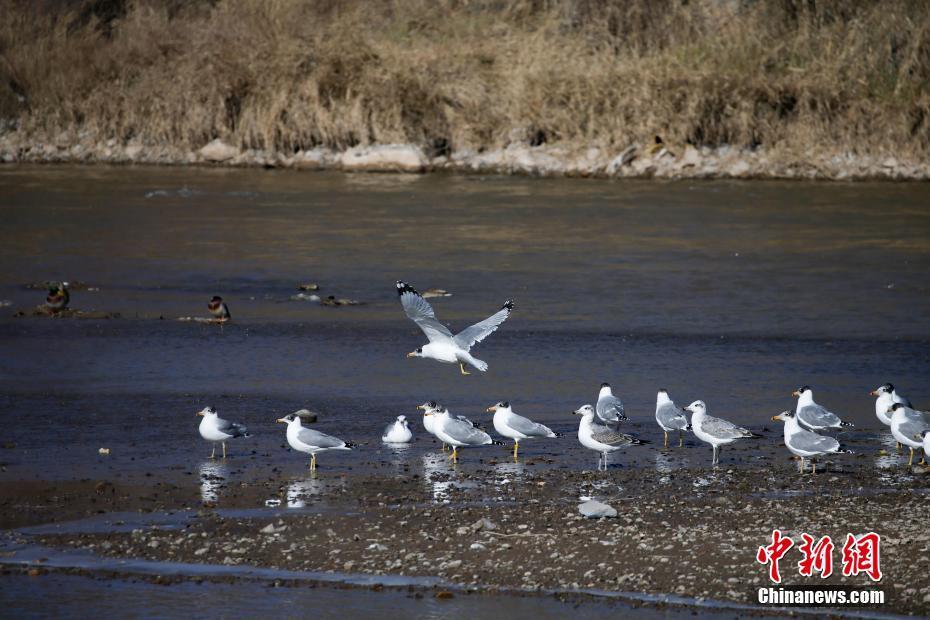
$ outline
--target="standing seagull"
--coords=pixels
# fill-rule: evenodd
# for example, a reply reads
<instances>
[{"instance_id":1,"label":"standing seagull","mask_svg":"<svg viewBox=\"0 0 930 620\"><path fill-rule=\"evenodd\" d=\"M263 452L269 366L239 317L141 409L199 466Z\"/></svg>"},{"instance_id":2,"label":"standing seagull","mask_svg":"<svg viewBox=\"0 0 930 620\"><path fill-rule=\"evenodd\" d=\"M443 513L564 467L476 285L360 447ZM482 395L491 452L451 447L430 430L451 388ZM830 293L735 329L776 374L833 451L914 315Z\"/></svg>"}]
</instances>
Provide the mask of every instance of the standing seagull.
<instances>
[{"instance_id":1,"label":"standing seagull","mask_svg":"<svg viewBox=\"0 0 930 620\"><path fill-rule=\"evenodd\" d=\"M203 417L198 429L200 434L204 439L213 443L213 450L209 458L215 458L215 442L221 442L222 446L222 458L226 459L226 441L233 438L240 437L249 437L246 426L223 419L218 417L218 414L212 408L208 406L196 414Z\"/></svg>"},{"instance_id":2,"label":"standing seagull","mask_svg":"<svg viewBox=\"0 0 930 620\"><path fill-rule=\"evenodd\" d=\"M889 408L895 403L900 403L910 408L914 407L907 398L897 393L894 387L891 383L886 383L871 392L870 395L877 397L875 404L876 417L887 426L891 426L891 418L888 412ZM897 448L899 452L901 448L900 442L897 442Z\"/></svg>"},{"instance_id":3,"label":"standing seagull","mask_svg":"<svg viewBox=\"0 0 930 620\"><path fill-rule=\"evenodd\" d=\"M227 305L220 296L213 296L208 305L208 309L212 315L215 322L226 322L232 319Z\"/></svg>"},{"instance_id":4,"label":"standing seagull","mask_svg":"<svg viewBox=\"0 0 930 620\"><path fill-rule=\"evenodd\" d=\"M855 426L853 423L843 421L835 414L814 402L812 390L809 386L803 386L791 394L798 397L795 414L800 424L811 431L834 430Z\"/></svg>"},{"instance_id":5,"label":"standing seagull","mask_svg":"<svg viewBox=\"0 0 930 620\"><path fill-rule=\"evenodd\" d=\"M909 466L913 464L914 449L923 448L923 441L917 437L930 428L930 412L916 410L899 403L893 403L887 412L891 415L891 433L901 443L910 448ZM926 455L920 460L925 463Z\"/></svg>"},{"instance_id":6,"label":"standing seagull","mask_svg":"<svg viewBox=\"0 0 930 620\"><path fill-rule=\"evenodd\" d=\"M689 424L687 417L682 411L669 397L667 392L664 388L659 390L657 394L656 411L655 416L657 422L664 432L664 447L668 449L668 432L677 430L679 438L679 447L683 447L683 431L687 431L691 430L691 424Z\"/></svg>"},{"instance_id":7,"label":"standing seagull","mask_svg":"<svg viewBox=\"0 0 930 620\"><path fill-rule=\"evenodd\" d=\"M516 461L520 440L538 437L557 437L561 436L545 426L513 412L509 402L504 401L488 407L487 412L494 412L493 421L494 428L500 435L514 440L513 456Z\"/></svg>"},{"instance_id":8,"label":"standing seagull","mask_svg":"<svg viewBox=\"0 0 930 620\"><path fill-rule=\"evenodd\" d=\"M382 441L386 443L409 443L413 436L405 416L400 414L396 420L388 425L385 429L382 436Z\"/></svg>"},{"instance_id":9,"label":"standing seagull","mask_svg":"<svg viewBox=\"0 0 930 620\"><path fill-rule=\"evenodd\" d=\"M423 415L435 417L433 428L436 435L443 443L453 446L452 452L449 458L457 463L457 448L462 447L469 447L492 444L496 443L488 434L465 421L450 416L448 409L444 408L438 410L428 411Z\"/></svg>"},{"instance_id":10,"label":"standing seagull","mask_svg":"<svg viewBox=\"0 0 930 620\"><path fill-rule=\"evenodd\" d=\"M787 449L800 458L799 472L804 474L804 458L811 458L812 473L816 475L816 463L812 458L823 454L838 453L851 453L851 451L842 448L839 442L834 438L820 435L801 427L794 412L789 410L771 418L774 422L779 420L785 422L784 433L784 441Z\"/></svg>"},{"instance_id":11,"label":"standing seagull","mask_svg":"<svg viewBox=\"0 0 930 620\"><path fill-rule=\"evenodd\" d=\"M641 445L646 442L627 434L621 433L595 420L596 414L595 408L587 404L572 412L573 414L582 416L579 426L578 433L579 442L585 447L598 452L598 470L601 470L601 462L603 457L603 469L607 470L607 457L609 453L632 445Z\"/></svg>"},{"instance_id":12,"label":"standing seagull","mask_svg":"<svg viewBox=\"0 0 930 620\"><path fill-rule=\"evenodd\" d=\"M599 419L605 423L614 427L618 428L621 421L625 421L629 419L625 414L623 405L620 399L612 394L611 386L606 382L601 384L596 407L596 413Z\"/></svg>"},{"instance_id":13,"label":"standing seagull","mask_svg":"<svg viewBox=\"0 0 930 620\"><path fill-rule=\"evenodd\" d=\"M423 426L428 433L439 439L435 431L435 425L436 417L431 413L437 413L444 408L435 401L428 401L416 407L424 411L423 418ZM479 425L473 422L464 415L457 415L455 418L469 425L480 429ZM440 439L444 452L447 444Z\"/></svg>"},{"instance_id":14,"label":"standing seagull","mask_svg":"<svg viewBox=\"0 0 930 620\"><path fill-rule=\"evenodd\" d=\"M297 451L311 454L310 470L316 470L316 454L330 450L351 450L355 445L324 433L307 428L303 428L299 417L291 414L275 421L287 424L286 437L289 445Z\"/></svg>"},{"instance_id":15,"label":"standing seagull","mask_svg":"<svg viewBox=\"0 0 930 620\"><path fill-rule=\"evenodd\" d=\"M472 374L465 370L465 363L484 373L489 368L487 363L472 356L469 351L475 344L479 343L496 330L509 316L513 309L513 300L507 300L499 311L486 319L467 328L455 335L436 318L433 308L418 292L409 285L401 281L397 281L396 286L401 303L407 316L420 327L428 339L429 343L407 354L407 357L421 357L433 359L444 363L459 364L461 373L465 375Z\"/></svg>"},{"instance_id":16,"label":"standing seagull","mask_svg":"<svg viewBox=\"0 0 930 620\"><path fill-rule=\"evenodd\" d=\"M720 418L710 416L706 414L706 404L698 399L682 410L692 412L691 423L695 437L713 446L713 465L719 464L720 447L734 442L742 438L757 438L761 436Z\"/></svg>"}]
</instances>

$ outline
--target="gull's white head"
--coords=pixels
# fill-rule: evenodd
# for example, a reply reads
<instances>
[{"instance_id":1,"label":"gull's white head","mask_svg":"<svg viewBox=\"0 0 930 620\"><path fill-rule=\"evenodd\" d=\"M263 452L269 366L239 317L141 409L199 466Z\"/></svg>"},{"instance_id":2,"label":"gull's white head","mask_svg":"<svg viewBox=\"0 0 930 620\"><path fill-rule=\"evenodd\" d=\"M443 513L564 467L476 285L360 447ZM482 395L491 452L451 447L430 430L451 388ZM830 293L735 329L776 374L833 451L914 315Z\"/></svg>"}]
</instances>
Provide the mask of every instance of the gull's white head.
<instances>
[{"instance_id":1,"label":"gull's white head","mask_svg":"<svg viewBox=\"0 0 930 620\"><path fill-rule=\"evenodd\" d=\"M812 389L806 385L799 388L792 393L792 395L799 398L799 402L813 402L813 396Z\"/></svg>"},{"instance_id":2,"label":"gull's white head","mask_svg":"<svg viewBox=\"0 0 930 620\"><path fill-rule=\"evenodd\" d=\"M406 416L402 415L398 415L400 416L397 416L397 422L403 426L404 428L408 428L408 423L406 419Z\"/></svg>"},{"instance_id":3,"label":"gull's white head","mask_svg":"<svg viewBox=\"0 0 930 620\"><path fill-rule=\"evenodd\" d=\"M881 386L870 392L870 395L878 397L885 395L891 395L894 391L894 387L891 383L886 383Z\"/></svg>"},{"instance_id":4,"label":"gull's white head","mask_svg":"<svg viewBox=\"0 0 930 620\"><path fill-rule=\"evenodd\" d=\"M501 401L487 408L487 412L507 411L512 410L508 401Z\"/></svg>"},{"instance_id":5,"label":"gull's white head","mask_svg":"<svg viewBox=\"0 0 930 620\"><path fill-rule=\"evenodd\" d=\"M425 402L422 404L416 407L424 411L424 416L433 415L441 406L435 401L430 400Z\"/></svg>"},{"instance_id":6,"label":"gull's white head","mask_svg":"<svg viewBox=\"0 0 930 620\"><path fill-rule=\"evenodd\" d=\"M284 423L290 425L295 424L299 426L301 424L300 417L292 413L287 415L282 418L276 420L277 423Z\"/></svg>"},{"instance_id":7,"label":"gull's white head","mask_svg":"<svg viewBox=\"0 0 930 620\"><path fill-rule=\"evenodd\" d=\"M414 357L424 357L423 351L422 347L420 347L415 350L405 355L409 358Z\"/></svg>"},{"instance_id":8,"label":"gull's white head","mask_svg":"<svg viewBox=\"0 0 930 620\"><path fill-rule=\"evenodd\" d=\"M212 407L208 406L197 412L197 416L216 416L217 414L215 410Z\"/></svg>"},{"instance_id":9,"label":"gull's white head","mask_svg":"<svg viewBox=\"0 0 930 620\"><path fill-rule=\"evenodd\" d=\"M779 414L771 417L771 421L778 421L787 422L790 420L794 419L795 413L789 410L786 410Z\"/></svg>"},{"instance_id":10,"label":"gull's white head","mask_svg":"<svg viewBox=\"0 0 930 620\"><path fill-rule=\"evenodd\" d=\"M657 396L657 404L659 405L667 403L672 402L668 394L666 389L663 388L658 391Z\"/></svg>"},{"instance_id":11,"label":"gull's white head","mask_svg":"<svg viewBox=\"0 0 930 620\"><path fill-rule=\"evenodd\" d=\"M893 416L898 410L907 408L901 403L894 403L887 408L886 412L889 416Z\"/></svg>"},{"instance_id":12,"label":"gull's white head","mask_svg":"<svg viewBox=\"0 0 930 620\"><path fill-rule=\"evenodd\" d=\"M595 414L595 410L593 406L589 404L587 404L572 412L575 415L579 415L585 417L593 417Z\"/></svg>"},{"instance_id":13,"label":"gull's white head","mask_svg":"<svg viewBox=\"0 0 930 620\"><path fill-rule=\"evenodd\" d=\"M692 412L694 414L702 414L706 413L706 406L704 402L700 400L696 400L686 407L683 407L683 410Z\"/></svg>"}]
</instances>

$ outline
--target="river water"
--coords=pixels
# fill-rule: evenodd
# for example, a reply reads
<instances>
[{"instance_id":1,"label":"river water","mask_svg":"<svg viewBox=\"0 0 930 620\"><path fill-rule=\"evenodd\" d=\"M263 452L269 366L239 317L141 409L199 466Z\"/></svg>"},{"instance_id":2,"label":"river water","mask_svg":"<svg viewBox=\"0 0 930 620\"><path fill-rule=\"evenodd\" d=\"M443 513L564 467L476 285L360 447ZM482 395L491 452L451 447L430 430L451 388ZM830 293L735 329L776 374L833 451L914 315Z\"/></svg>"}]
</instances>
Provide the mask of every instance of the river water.
<instances>
[{"instance_id":1,"label":"river water","mask_svg":"<svg viewBox=\"0 0 930 620\"><path fill-rule=\"evenodd\" d=\"M327 456L324 464L339 470L397 458L379 446L380 429L399 413L412 418L420 436L411 458L435 447L423 435L415 405L430 398L489 423L485 408L500 400L568 434L576 427L571 410L595 399L599 383L609 380L626 404L632 431L654 442L662 439L652 419L656 389L666 387L680 405L702 398L711 412L754 428L773 427L769 416L793 406L792 389L810 383L817 400L858 425L850 439L878 447L871 389L890 380L917 403L930 402L928 339L930 327L930 192L926 185L738 182L619 182L490 177L311 174L286 171L103 167L7 167L0 169L0 299L12 302L0 314L0 408L5 423L4 477L66 477L172 466L192 468L191 455L209 450L196 434L196 411L208 404L249 425L255 437L230 449L254 451L284 468L303 468L303 459L281 447L284 431L273 420L303 406L321 412L320 429L364 445L355 457ZM464 378L456 367L404 356L426 340L404 316L393 289L395 279L451 291L454 296L432 300L438 315L456 330L486 316L512 296L517 308L503 327L474 350L491 368ZM23 285L53 279L85 282L99 291L73 291L71 307L121 313L119 320L12 318L14 311L42 303L45 293ZM589 467L593 457L570 436L557 441L526 442L526 454L559 456L559 466ZM216 293L228 301L234 322L222 327L174 320L181 316L206 316L206 301ZM290 299L302 282L317 282L320 294L357 299L364 305L334 308ZM651 467L657 461L647 447L615 461ZM703 463L710 454L704 445L677 454L682 464ZM108 460L97 457L99 446L112 449Z\"/></svg>"}]
</instances>

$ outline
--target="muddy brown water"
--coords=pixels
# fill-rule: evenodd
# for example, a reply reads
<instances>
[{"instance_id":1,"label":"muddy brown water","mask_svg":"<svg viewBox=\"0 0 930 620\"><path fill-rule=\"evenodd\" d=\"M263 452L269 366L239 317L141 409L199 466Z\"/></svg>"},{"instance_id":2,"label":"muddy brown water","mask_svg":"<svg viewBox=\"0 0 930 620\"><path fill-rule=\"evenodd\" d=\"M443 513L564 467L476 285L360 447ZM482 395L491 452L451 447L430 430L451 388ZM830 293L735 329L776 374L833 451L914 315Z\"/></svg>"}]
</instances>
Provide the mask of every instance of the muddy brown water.
<instances>
[{"instance_id":1,"label":"muddy brown water","mask_svg":"<svg viewBox=\"0 0 930 620\"><path fill-rule=\"evenodd\" d=\"M919 405L930 403L930 278L930 187L921 183L621 182L436 175L412 176L205 169L7 166L0 169L0 301L11 302L0 310L0 407L3 423L0 479L169 478L199 486L205 501L216 501L225 483L304 474L307 460L287 449L277 416L305 407L321 412L319 429L362 444L354 454L322 455L320 474L335 476L407 466L427 477L449 469L423 431L415 405L432 398L491 426L485 407L500 400L566 434L562 439L525 442L523 452L539 467L592 468L597 457L577 445L572 409L595 399L600 382L609 381L627 405L631 431L653 443L612 457L613 465L672 469L709 463L710 449L689 437L683 450L660 451L661 434L653 421L655 390L664 386L680 405L702 398L715 413L764 433L763 440L722 452L725 467L764 460L790 468L773 415L794 405L791 390L809 383L818 401L857 425L840 439L856 448L858 462L893 468L898 458L878 453L889 446L868 391L889 380ZM512 296L517 310L503 327L474 350L491 370L463 378L456 367L404 356L426 340L399 309L394 280L452 291L452 297L431 300L439 317L456 330L487 316ZM12 317L44 300L44 292L23 285L44 280L82 281L99 290L73 290L72 308L120 313L112 320ZM197 436L195 412L207 404L250 427L254 437L231 443L228 463L207 462L210 447ZM380 445L380 430L399 413L411 417L417 441L405 450ZM300 282L318 282L321 294L359 299L362 306L332 308L290 299ZM501 474L518 480L523 464L508 464L502 448L465 451L460 468L495 461ZM206 301L216 293L229 302L234 322L222 327L174 320L182 316L206 316Z\"/></svg>"}]
</instances>

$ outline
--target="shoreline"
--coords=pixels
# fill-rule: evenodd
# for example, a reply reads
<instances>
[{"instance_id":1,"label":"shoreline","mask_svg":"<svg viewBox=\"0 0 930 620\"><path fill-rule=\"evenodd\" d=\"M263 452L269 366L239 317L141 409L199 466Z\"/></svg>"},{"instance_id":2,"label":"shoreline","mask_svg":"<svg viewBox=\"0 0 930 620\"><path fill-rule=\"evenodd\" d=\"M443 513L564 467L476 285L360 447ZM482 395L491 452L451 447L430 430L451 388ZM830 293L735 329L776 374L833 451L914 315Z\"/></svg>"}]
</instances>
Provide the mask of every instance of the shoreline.
<instances>
[{"instance_id":1,"label":"shoreline","mask_svg":"<svg viewBox=\"0 0 930 620\"><path fill-rule=\"evenodd\" d=\"M25 503L33 508L5 524L26 560L31 545L68 553L89 554L105 562L160 562L162 578L185 580L185 571L201 577L219 570L221 580L237 580L251 569L353 577L382 583L397 579L465 592L490 593L512 591L541 596L595 591L624 600L632 592L646 605L666 605L663 596L749 607L761 613L785 613L755 604L755 589L767 584L766 569L755 562L756 546L767 543L774 526L798 541L802 531L843 540L848 530L859 533L881 523L883 580L874 584L866 577L799 577L794 551L781 562L786 585L830 585L885 589L887 603L873 612L927 613L930 597L925 555L907 552L930 539L917 518L926 496L925 475L899 469L889 487L887 474L867 466L835 466L815 476L797 476L791 464L779 467L685 469L666 472L624 468L604 472L561 470L531 471L518 478L487 485L488 468L458 468L423 478L410 472L394 475L316 475L224 485L216 498L205 503L195 488L184 481L130 484L97 480L32 485L1 483L7 509ZM579 514L578 501L595 496L617 508L618 518L587 518ZM46 553L48 569L55 569L56 556ZM14 554L3 559L6 567L20 562ZM444 490L441 502L432 495L437 484ZM41 572L46 569L41 562L28 564ZM59 525L43 525L52 514ZM279 504L268 504L268 496L281 498Z\"/></svg>"},{"instance_id":2,"label":"shoreline","mask_svg":"<svg viewBox=\"0 0 930 620\"><path fill-rule=\"evenodd\" d=\"M285 169L318 171L369 172L422 174L439 172L561 178L692 180L732 180L885 181L927 182L930 178L930 162L903 160L892 156L814 153L801 157L763 151L725 147L720 148L634 144L619 151L584 145L543 144L536 146L516 141L503 148L484 150L463 149L431 157L424 149L412 144L390 144L354 147L341 151L320 147L293 153L239 148L217 139L197 149L166 145L124 144L114 139L98 142L61 136L51 140L35 140L8 133L0 136L0 164L20 164L141 165Z\"/></svg>"}]
</instances>

